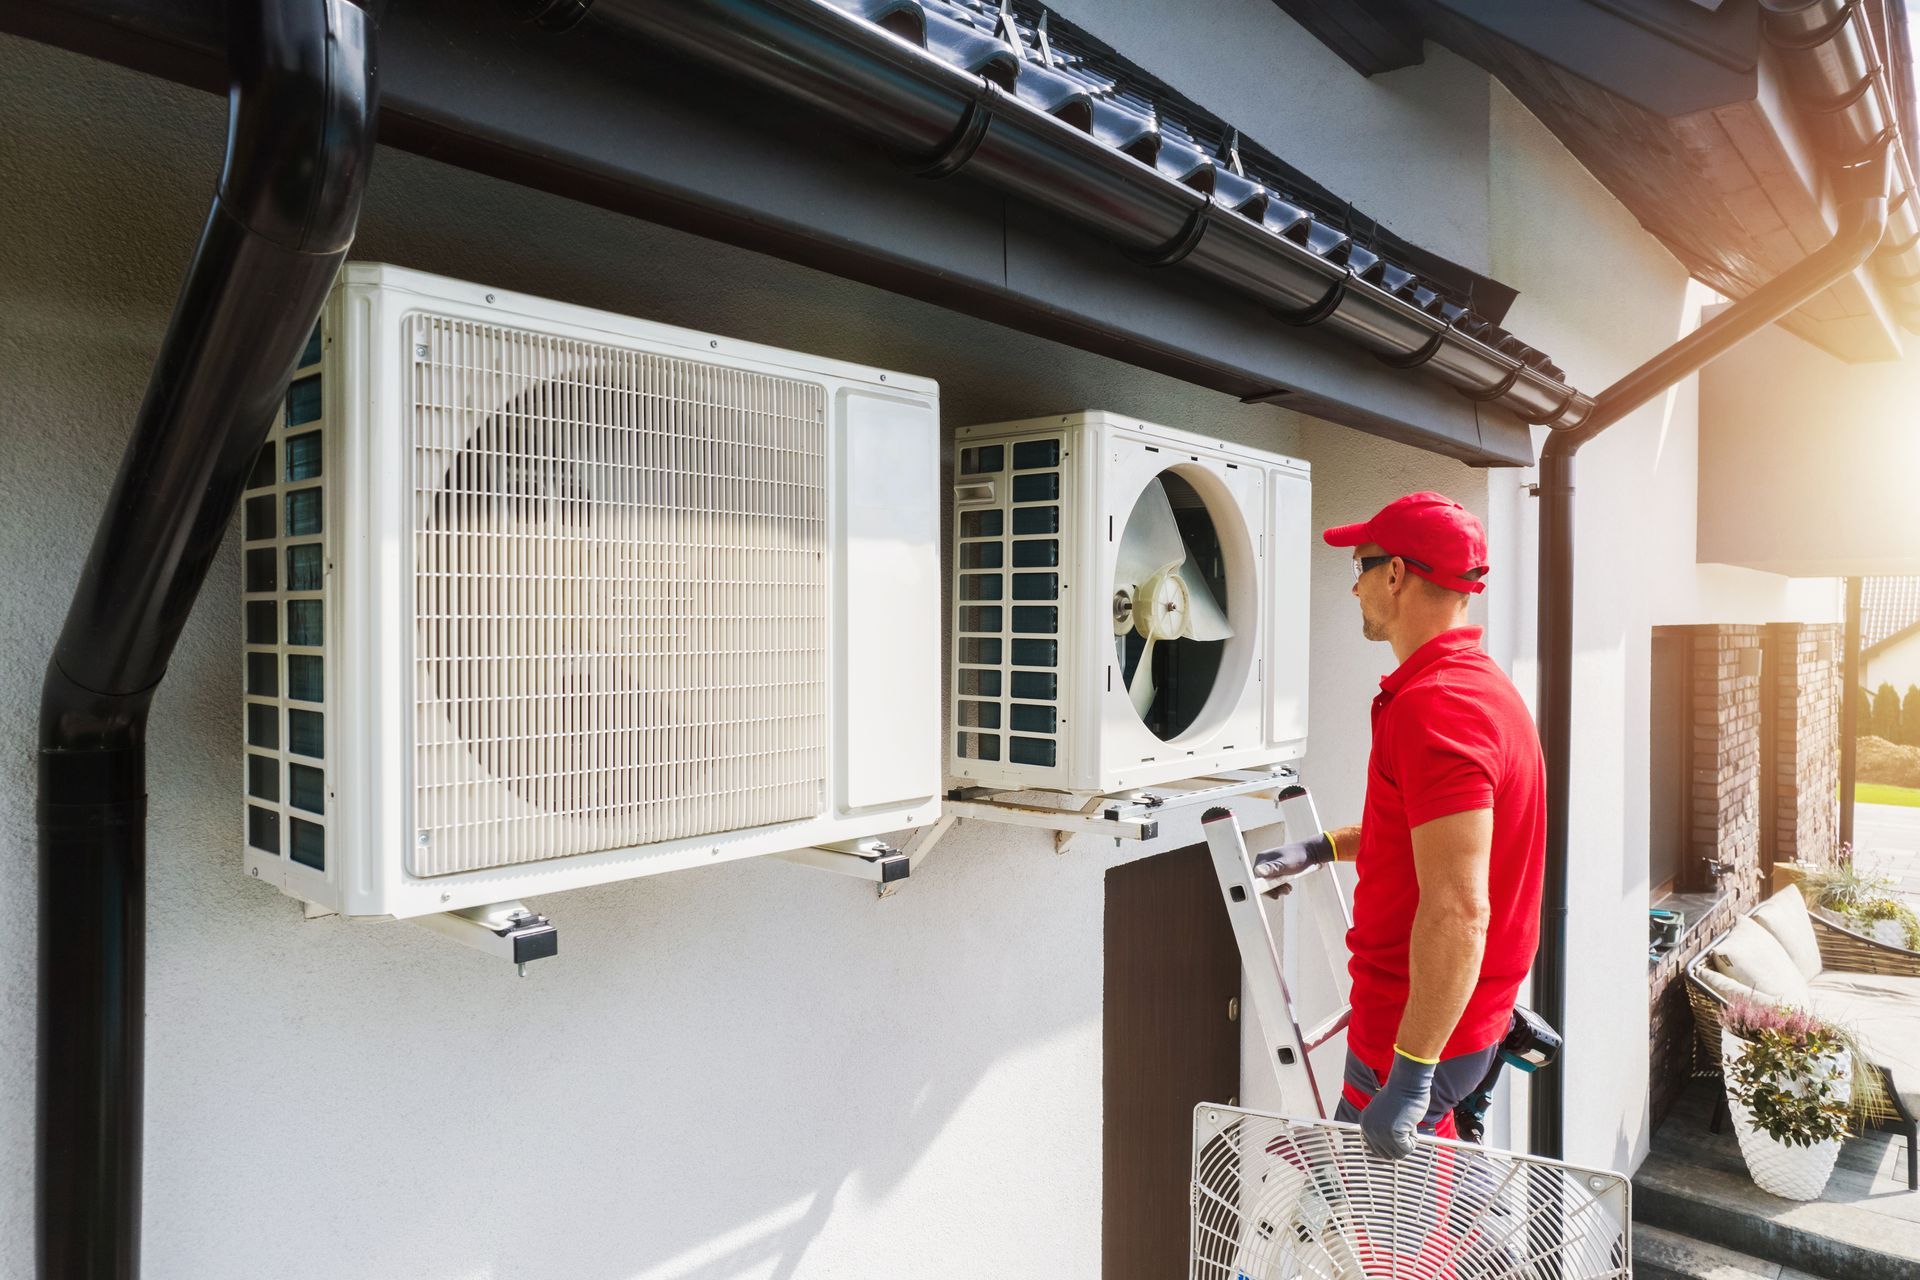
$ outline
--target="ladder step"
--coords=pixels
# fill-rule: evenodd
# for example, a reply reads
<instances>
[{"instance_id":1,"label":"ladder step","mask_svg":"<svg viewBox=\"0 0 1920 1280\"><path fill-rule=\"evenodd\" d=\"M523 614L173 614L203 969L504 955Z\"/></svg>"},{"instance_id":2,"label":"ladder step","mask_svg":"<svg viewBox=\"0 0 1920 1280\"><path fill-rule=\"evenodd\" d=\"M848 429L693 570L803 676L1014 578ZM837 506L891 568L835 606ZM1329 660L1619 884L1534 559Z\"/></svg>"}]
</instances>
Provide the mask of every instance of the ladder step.
<instances>
[{"instance_id":1,"label":"ladder step","mask_svg":"<svg viewBox=\"0 0 1920 1280\"><path fill-rule=\"evenodd\" d=\"M1317 1049L1345 1029L1350 1021L1351 1008L1343 1008L1338 1013L1307 1033L1304 1038L1305 1047L1309 1050Z\"/></svg>"}]
</instances>

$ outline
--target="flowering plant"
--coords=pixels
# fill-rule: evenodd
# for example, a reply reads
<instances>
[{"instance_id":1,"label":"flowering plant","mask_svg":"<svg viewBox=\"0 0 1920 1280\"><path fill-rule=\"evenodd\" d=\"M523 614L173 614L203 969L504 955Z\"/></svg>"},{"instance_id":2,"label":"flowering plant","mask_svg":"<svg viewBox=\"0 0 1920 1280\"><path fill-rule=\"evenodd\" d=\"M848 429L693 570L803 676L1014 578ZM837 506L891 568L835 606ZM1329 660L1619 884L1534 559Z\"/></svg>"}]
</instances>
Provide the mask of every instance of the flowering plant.
<instances>
[{"instance_id":1,"label":"flowering plant","mask_svg":"<svg viewBox=\"0 0 1920 1280\"><path fill-rule=\"evenodd\" d=\"M1811 906L1823 908L1870 933L1874 924L1884 921L1895 922L1899 927L1907 950L1920 950L1920 916L1895 895L1893 882L1887 877L1858 869L1853 860L1851 847L1842 845L1837 864L1810 873L1801 880L1802 891Z\"/></svg>"},{"instance_id":2,"label":"flowering plant","mask_svg":"<svg viewBox=\"0 0 1920 1280\"><path fill-rule=\"evenodd\" d=\"M1730 1001L1723 1018L1726 1030L1747 1044L1728 1070L1728 1096L1747 1110L1754 1125L1775 1140L1789 1145L1808 1146L1844 1136L1848 1129L1849 1103L1835 1088L1836 1075L1849 1050L1848 1037L1807 1010L1738 998Z\"/></svg>"}]
</instances>

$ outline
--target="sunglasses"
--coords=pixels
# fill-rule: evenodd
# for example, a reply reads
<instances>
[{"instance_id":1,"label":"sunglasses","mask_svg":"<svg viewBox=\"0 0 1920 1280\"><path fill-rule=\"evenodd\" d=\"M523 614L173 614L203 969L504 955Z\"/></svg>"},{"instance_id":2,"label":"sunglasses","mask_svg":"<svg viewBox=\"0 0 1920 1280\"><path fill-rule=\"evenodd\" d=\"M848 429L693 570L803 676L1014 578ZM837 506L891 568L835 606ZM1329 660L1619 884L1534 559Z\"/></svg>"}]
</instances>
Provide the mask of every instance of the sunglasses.
<instances>
[{"instance_id":1,"label":"sunglasses","mask_svg":"<svg viewBox=\"0 0 1920 1280\"><path fill-rule=\"evenodd\" d=\"M1407 564L1428 572L1432 571L1430 566L1423 562L1404 556L1397 557L1391 554L1357 557L1352 562L1356 581L1366 573L1397 558L1401 559Z\"/></svg>"}]
</instances>

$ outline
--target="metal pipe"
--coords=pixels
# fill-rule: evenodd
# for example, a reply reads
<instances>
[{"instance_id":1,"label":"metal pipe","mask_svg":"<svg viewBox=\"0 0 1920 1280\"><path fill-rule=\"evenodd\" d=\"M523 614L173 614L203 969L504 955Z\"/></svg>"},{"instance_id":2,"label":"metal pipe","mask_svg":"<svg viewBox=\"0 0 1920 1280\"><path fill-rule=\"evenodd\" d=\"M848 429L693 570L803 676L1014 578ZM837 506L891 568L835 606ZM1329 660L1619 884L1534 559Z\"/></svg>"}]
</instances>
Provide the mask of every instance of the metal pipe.
<instances>
[{"instance_id":1,"label":"metal pipe","mask_svg":"<svg viewBox=\"0 0 1920 1280\"><path fill-rule=\"evenodd\" d=\"M208 217L169 322L127 447L44 679L39 726L39 969L37 1249L41 1280L128 1280L138 1274L143 1064L145 843L144 742L148 710L326 294L351 241L373 146L376 92L373 19L356 0L234 3L229 14L230 113L226 160Z\"/></svg>"},{"instance_id":2,"label":"metal pipe","mask_svg":"<svg viewBox=\"0 0 1920 1280\"><path fill-rule=\"evenodd\" d=\"M553 29L590 29L598 37L651 43L778 93L879 144L921 172L944 177L964 169L981 180L1089 228L1145 263L1191 270L1224 287L1254 298L1293 324L1318 324L1399 367L1419 367L1457 389L1534 422L1583 420L1592 405L1537 353L1512 354L1480 340L1463 324L1384 287L1373 270L1356 269L1343 260L1351 241L1311 243L1305 218L1253 184L1220 172L1202 156L1196 165L1150 164L1116 139L1102 140L1099 122L1077 98L1055 114L1020 94L1030 63L980 54L977 73L928 51L928 15L906 22L908 5L867 3L873 22L822 0L506 0L518 13ZM982 46L1009 55L1004 43L972 33Z\"/></svg>"},{"instance_id":3,"label":"metal pipe","mask_svg":"<svg viewBox=\"0 0 1920 1280\"><path fill-rule=\"evenodd\" d=\"M1844 174L1839 226L1828 244L1639 366L1595 397L1593 412L1580 425L1551 434L1542 453L1538 495L1540 502L1538 605L1539 727L1547 768L1547 825L1540 939L1534 967L1534 1007L1548 1022L1564 1030L1571 778L1573 613L1575 576L1575 456L1587 441L1752 334L1778 320L1867 261L1882 240L1887 224L1889 158L1884 147L1880 155ZM1563 1077L1559 1071L1538 1072L1531 1085L1530 1144L1532 1153L1559 1159L1563 1153Z\"/></svg>"}]
</instances>

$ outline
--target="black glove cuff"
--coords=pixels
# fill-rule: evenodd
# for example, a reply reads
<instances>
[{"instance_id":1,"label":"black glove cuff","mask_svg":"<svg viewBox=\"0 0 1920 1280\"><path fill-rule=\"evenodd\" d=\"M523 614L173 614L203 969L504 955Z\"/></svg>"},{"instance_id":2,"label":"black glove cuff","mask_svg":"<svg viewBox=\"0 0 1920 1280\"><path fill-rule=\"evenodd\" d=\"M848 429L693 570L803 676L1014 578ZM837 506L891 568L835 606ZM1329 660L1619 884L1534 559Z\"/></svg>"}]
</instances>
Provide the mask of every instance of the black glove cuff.
<instances>
[{"instance_id":1,"label":"black glove cuff","mask_svg":"<svg viewBox=\"0 0 1920 1280\"><path fill-rule=\"evenodd\" d=\"M1319 865L1333 862L1336 856L1334 844L1324 832L1304 842L1311 865Z\"/></svg>"}]
</instances>

